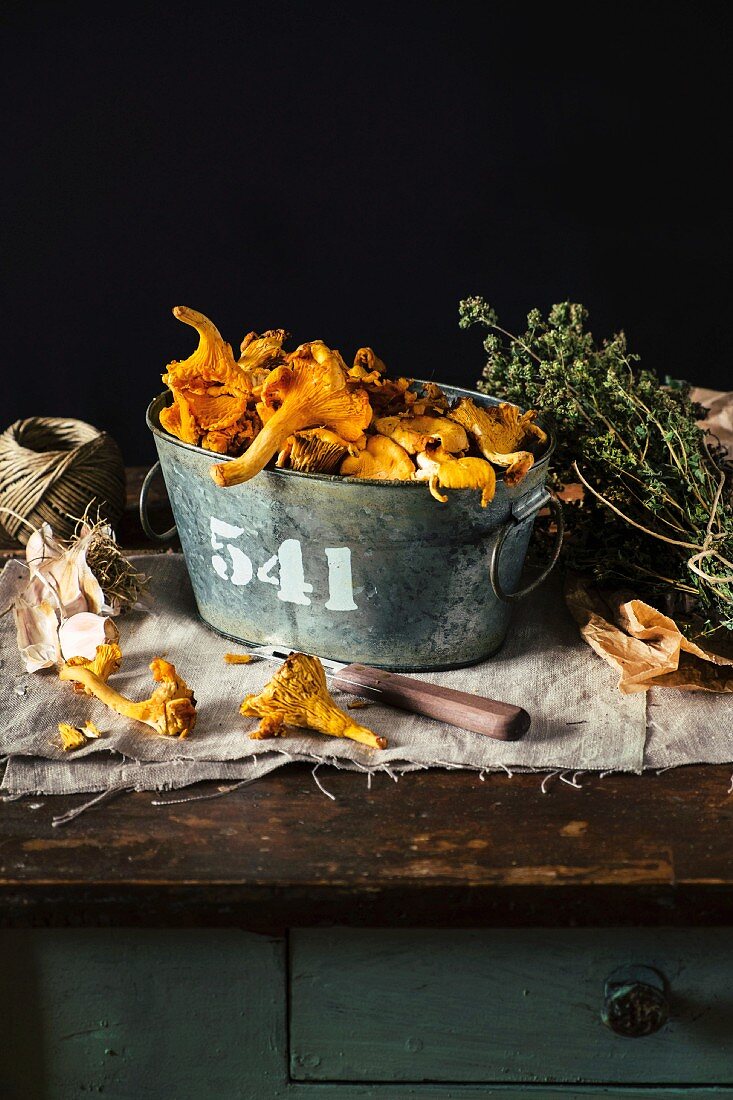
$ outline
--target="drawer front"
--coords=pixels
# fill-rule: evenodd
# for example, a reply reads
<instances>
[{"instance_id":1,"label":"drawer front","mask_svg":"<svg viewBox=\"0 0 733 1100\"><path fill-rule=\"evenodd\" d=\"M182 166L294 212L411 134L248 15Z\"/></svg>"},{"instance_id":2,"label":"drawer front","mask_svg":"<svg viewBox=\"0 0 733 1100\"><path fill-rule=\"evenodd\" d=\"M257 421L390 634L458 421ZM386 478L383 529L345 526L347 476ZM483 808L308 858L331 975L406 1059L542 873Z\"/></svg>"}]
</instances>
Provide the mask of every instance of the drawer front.
<instances>
[{"instance_id":1,"label":"drawer front","mask_svg":"<svg viewBox=\"0 0 733 1100\"><path fill-rule=\"evenodd\" d=\"M134 929L118 928L0 929L0 1013L3 1019L0 1079L0 1100L188 1100L281 1100L286 1095L285 942L232 929Z\"/></svg>"},{"instance_id":2,"label":"drawer front","mask_svg":"<svg viewBox=\"0 0 733 1100\"><path fill-rule=\"evenodd\" d=\"M533 1083L663 1084L733 1084L733 929L640 929L448 931L319 929L293 931L290 943L290 1077L305 1081ZM616 972L639 966L651 968L665 978L669 1020L661 1029L642 1038L621 1037L601 1021L606 980Z\"/></svg>"}]
</instances>

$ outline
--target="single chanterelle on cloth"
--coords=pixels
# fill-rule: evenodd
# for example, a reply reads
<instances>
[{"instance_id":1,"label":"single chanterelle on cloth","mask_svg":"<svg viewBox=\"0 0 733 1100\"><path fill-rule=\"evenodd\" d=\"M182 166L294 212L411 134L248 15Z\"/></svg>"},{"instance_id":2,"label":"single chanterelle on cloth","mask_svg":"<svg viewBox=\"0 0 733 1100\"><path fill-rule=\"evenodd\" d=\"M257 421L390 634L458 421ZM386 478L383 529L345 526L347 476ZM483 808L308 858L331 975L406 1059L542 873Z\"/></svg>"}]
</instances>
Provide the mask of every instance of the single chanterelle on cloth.
<instances>
[{"instance_id":1,"label":"single chanterelle on cloth","mask_svg":"<svg viewBox=\"0 0 733 1100\"><path fill-rule=\"evenodd\" d=\"M285 735L289 726L306 728L338 737L346 737L372 747L382 749L387 748L387 740L356 722L335 704L328 691L323 666L317 657L294 652L289 655L279 670L258 695L248 695L241 704L240 710L243 715L261 717L260 726L250 736L256 740Z\"/></svg>"}]
</instances>

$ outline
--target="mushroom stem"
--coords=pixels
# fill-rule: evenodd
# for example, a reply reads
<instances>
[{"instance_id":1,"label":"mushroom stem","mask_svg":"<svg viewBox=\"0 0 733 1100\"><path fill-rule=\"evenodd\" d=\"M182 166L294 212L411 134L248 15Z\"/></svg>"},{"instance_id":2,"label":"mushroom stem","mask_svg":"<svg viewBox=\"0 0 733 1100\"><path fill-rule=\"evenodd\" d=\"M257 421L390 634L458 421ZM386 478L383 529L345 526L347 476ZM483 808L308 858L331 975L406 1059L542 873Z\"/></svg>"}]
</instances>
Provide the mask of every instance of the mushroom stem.
<instances>
[{"instance_id":1,"label":"mushroom stem","mask_svg":"<svg viewBox=\"0 0 733 1100\"><path fill-rule=\"evenodd\" d=\"M260 403L265 424L245 453L234 461L213 467L209 472L215 483L223 487L237 485L250 479L260 471L294 432L310 427L323 426L337 433L348 441L359 439L371 421L373 411L364 388L349 386L347 372L339 353L316 341L301 346L288 357L288 361L272 370L263 383L260 392Z\"/></svg>"},{"instance_id":2,"label":"mushroom stem","mask_svg":"<svg viewBox=\"0 0 733 1100\"><path fill-rule=\"evenodd\" d=\"M387 747L387 742L385 738L377 735L369 729L355 723L351 723L342 730L341 736L349 738L353 740L364 744L372 748L382 749Z\"/></svg>"},{"instance_id":3,"label":"mushroom stem","mask_svg":"<svg viewBox=\"0 0 733 1100\"><path fill-rule=\"evenodd\" d=\"M141 708L143 704L132 702L107 684L88 668L81 666L64 665L59 674L60 680L76 682L82 685L88 693L100 700L106 706L123 716L146 722L146 718L141 716Z\"/></svg>"},{"instance_id":4,"label":"mushroom stem","mask_svg":"<svg viewBox=\"0 0 733 1100\"><path fill-rule=\"evenodd\" d=\"M305 424L298 410L288 410L283 404L268 420L244 454L229 462L218 463L210 467L209 472L215 483L221 487L230 487L248 481L267 465L270 460L280 449L284 441L297 430L309 426L308 416Z\"/></svg>"},{"instance_id":5,"label":"mushroom stem","mask_svg":"<svg viewBox=\"0 0 733 1100\"><path fill-rule=\"evenodd\" d=\"M145 724L161 735L186 737L193 728L196 720L195 703L193 693L178 675L173 665L159 658L155 658L150 665L154 680L159 684L149 699L134 703L111 687L88 667L64 665L59 674L60 680L74 682L82 685L86 692L120 715Z\"/></svg>"}]
</instances>

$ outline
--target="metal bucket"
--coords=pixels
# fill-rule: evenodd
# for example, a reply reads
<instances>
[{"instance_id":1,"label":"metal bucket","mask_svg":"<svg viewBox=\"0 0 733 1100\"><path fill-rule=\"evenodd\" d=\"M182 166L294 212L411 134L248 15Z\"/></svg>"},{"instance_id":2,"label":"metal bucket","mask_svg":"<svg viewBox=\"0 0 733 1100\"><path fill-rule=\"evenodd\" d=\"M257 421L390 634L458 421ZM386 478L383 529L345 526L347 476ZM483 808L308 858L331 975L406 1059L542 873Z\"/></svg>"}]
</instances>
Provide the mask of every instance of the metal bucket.
<instances>
[{"instance_id":1,"label":"metal bucket","mask_svg":"<svg viewBox=\"0 0 733 1100\"><path fill-rule=\"evenodd\" d=\"M379 666L392 670L437 670L471 665L498 651L508 631L513 601L535 588L556 562L562 538L562 511L545 487L552 444L518 487L510 488L498 477L495 499L482 509L478 490L451 490L445 505L432 498L425 483L377 481L266 468L249 482L230 488L218 488L207 473L213 462L227 458L179 441L160 428L159 412L171 399L165 392L150 403L146 420L154 436L160 461L147 474L140 496L140 517L147 535L165 542L178 532L201 618L218 632L239 641L277 644L333 659ZM549 503L557 516L558 536L552 559L543 574L523 590L517 590L535 515ZM147 493L159 466L163 473L177 527L159 536L150 528L146 507ZM484 405L496 404L493 399L462 389L444 386L449 398L467 396Z\"/></svg>"}]
</instances>

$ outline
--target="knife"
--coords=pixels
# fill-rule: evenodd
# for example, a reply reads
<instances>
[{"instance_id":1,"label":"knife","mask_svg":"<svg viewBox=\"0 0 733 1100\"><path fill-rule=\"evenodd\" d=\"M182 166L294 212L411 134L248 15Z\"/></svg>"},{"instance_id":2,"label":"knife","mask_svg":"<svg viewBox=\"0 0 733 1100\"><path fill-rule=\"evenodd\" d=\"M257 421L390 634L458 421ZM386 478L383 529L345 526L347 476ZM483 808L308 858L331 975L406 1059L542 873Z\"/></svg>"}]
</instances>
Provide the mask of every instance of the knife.
<instances>
[{"instance_id":1,"label":"knife","mask_svg":"<svg viewBox=\"0 0 733 1100\"><path fill-rule=\"evenodd\" d=\"M500 740L518 740L529 729L531 718L527 711L517 706L421 681L417 679L356 663L346 664L318 657L332 681L332 686L338 690L416 713ZM299 651L268 645L246 645L248 653L266 659L283 661L291 654Z\"/></svg>"}]
</instances>

